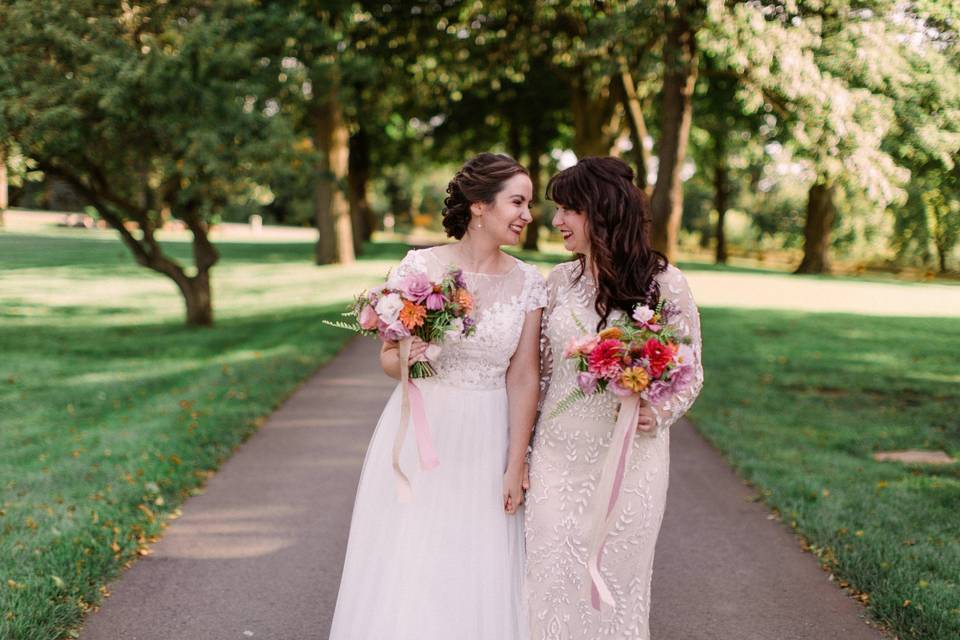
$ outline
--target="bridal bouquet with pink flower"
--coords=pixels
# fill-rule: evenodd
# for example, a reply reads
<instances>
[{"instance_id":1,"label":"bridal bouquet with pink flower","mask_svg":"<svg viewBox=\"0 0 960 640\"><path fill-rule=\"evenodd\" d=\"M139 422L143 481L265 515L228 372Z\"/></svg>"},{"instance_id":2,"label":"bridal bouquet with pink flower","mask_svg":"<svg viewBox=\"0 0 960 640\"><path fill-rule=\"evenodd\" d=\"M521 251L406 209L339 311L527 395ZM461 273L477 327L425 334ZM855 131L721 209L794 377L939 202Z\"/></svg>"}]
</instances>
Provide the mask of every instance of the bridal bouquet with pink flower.
<instances>
[{"instance_id":1,"label":"bridal bouquet with pink flower","mask_svg":"<svg viewBox=\"0 0 960 640\"><path fill-rule=\"evenodd\" d=\"M587 335L573 338L565 346L564 357L573 360L578 371L578 387L558 403L550 417L556 417L571 407L577 400L608 390L622 398L636 395L649 402L655 402L676 392L691 382L694 376L694 354L689 338L679 336L677 329L668 322L678 313L670 302L661 300L654 310L645 305L636 305L632 314L613 321L610 326L595 334L589 334L578 319L574 318L578 327Z\"/></svg>"},{"instance_id":2,"label":"bridal bouquet with pink flower","mask_svg":"<svg viewBox=\"0 0 960 640\"><path fill-rule=\"evenodd\" d=\"M475 322L472 315L474 300L467 288L461 269L450 267L439 282L434 282L423 272L414 272L396 280L390 279L382 286L361 293L345 316L353 316L355 323L331 322L326 324L355 331L364 335L376 335L386 341L402 342L411 337L418 337L428 344L425 360L414 363L409 370L409 378L425 378L436 374L430 361L438 356L444 339L471 335L475 329Z\"/></svg>"},{"instance_id":3,"label":"bridal bouquet with pink flower","mask_svg":"<svg viewBox=\"0 0 960 640\"><path fill-rule=\"evenodd\" d=\"M423 470L432 470L440 464L432 441L423 395L413 379L433 376L437 373L429 361L439 356L442 342L469 336L476 330L473 315L474 299L466 285L462 270L450 266L439 282L431 281L426 273L414 271L399 278L388 278L384 285L361 293L345 316L353 316L354 322L326 322L330 325L355 331L364 335L375 335L386 341L399 342L399 362L407 362L414 337L429 343L423 360L417 361L408 368L401 366L400 381L401 396L399 425L395 436L391 463L393 467L399 499L403 502L412 501L412 486L400 463L400 456L409 426L412 421L420 465Z\"/></svg>"},{"instance_id":4,"label":"bridal bouquet with pink flower","mask_svg":"<svg viewBox=\"0 0 960 640\"><path fill-rule=\"evenodd\" d=\"M616 517L615 506L622 487L625 470L629 468L633 441L642 400L654 402L673 394L692 382L695 376L695 354L688 337L680 335L679 330L669 322L680 312L670 303L662 299L653 310L647 305L637 305L630 316L619 317L599 333L590 334L574 315L574 321L585 336L572 338L565 347L564 357L573 360L578 372L577 387L557 404L550 417L557 417L580 399L609 390L622 400L611 438L611 444L605 456L590 515L587 565L591 583L591 604L599 611L602 602L612 607L616 601L600 570L600 563L606 539Z\"/></svg>"}]
</instances>

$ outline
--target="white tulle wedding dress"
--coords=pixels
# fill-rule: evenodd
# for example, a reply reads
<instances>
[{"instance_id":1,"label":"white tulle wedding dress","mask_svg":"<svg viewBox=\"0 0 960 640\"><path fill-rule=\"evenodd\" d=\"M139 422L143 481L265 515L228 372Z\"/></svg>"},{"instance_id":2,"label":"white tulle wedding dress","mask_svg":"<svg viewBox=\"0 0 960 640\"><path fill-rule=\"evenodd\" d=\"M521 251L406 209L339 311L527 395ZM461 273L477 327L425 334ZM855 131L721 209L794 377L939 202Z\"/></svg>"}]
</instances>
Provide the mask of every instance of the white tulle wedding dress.
<instances>
[{"instance_id":1,"label":"white tulle wedding dress","mask_svg":"<svg viewBox=\"0 0 960 640\"><path fill-rule=\"evenodd\" d=\"M476 334L445 346L434 363L438 375L415 381L422 394L439 467L426 471L419 470L413 432L408 434L400 457L402 470L409 476L413 495L410 503L399 502L392 465L394 438L400 423L400 386L387 403L368 448L355 503L342 578L330 636L331 640L526 640L529 632L523 585L524 573L522 514L506 515L502 501L502 481L508 450L508 410L505 373L519 341L525 314L546 305L546 284L535 268L517 260L506 274L463 274L475 298ZM413 270L425 272L437 281L449 265L442 263L434 249L410 251L392 276L400 278Z\"/></svg>"}]
</instances>

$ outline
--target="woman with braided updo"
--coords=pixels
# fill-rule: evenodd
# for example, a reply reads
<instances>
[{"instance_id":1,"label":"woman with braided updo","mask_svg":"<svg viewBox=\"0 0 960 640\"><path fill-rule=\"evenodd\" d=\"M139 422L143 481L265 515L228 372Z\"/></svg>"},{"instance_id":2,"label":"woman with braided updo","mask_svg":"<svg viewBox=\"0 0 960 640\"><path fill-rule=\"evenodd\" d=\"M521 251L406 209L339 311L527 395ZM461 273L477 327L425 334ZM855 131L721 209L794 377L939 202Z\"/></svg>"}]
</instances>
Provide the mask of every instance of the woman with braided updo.
<instances>
[{"instance_id":1,"label":"woman with braided updo","mask_svg":"<svg viewBox=\"0 0 960 640\"><path fill-rule=\"evenodd\" d=\"M412 502L398 503L392 464L393 446L400 418L400 387L387 403L368 449L356 500L331 640L526 640L529 632L523 590L522 476L525 456L536 411L539 379L539 341L541 309L546 303L546 283L535 268L503 252L499 247L516 244L531 218L532 183L525 168L507 156L483 152L466 163L448 184L442 223L454 243L408 253L391 277L394 284L421 273L437 282L451 265L460 268L471 296L476 331L468 337L446 338L439 351L416 340L406 362L401 362L397 343L384 343L380 359L386 374L399 379L402 368L419 359L429 359L437 375L417 380L439 465L430 471L418 470L413 435L404 440L400 465L411 474Z\"/></svg>"}]
</instances>

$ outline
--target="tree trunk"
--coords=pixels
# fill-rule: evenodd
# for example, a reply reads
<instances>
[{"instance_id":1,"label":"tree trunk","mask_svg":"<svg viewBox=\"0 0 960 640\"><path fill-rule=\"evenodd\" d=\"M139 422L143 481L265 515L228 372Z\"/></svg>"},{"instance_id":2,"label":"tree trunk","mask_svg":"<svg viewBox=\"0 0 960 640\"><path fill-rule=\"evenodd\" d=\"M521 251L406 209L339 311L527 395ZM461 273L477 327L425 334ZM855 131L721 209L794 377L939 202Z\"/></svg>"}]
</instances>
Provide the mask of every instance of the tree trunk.
<instances>
[{"instance_id":1,"label":"tree trunk","mask_svg":"<svg viewBox=\"0 0 960 640\"><path fill-rule=\"evenodd\" d=\"M579 78L573 82L571 107L574 123L574 131L573 150L578 158L609 155L614 142L619 118L616 113L616 102L610 94L609 87L602 90L599 95L592 94L585 78Z\"/></svg>"},{"instance_id":2,"label":"tree trunk","mask_svg":"<svg viewBox=\"0 0 960 640\"><path fill-rule=\"evenodd\" d=\"M667 256L670 261L674 261L682 213L682 184L680 175L685 157L692 117L692 97L697 75L697 56L694 27L682 11L670 20L668 35L664 44L664 74L661 104L661 137L658 147L658 165L657 180L651 199L652 221L652 246Z\"/></svg>"},{"instance_id":3,"label":"tree trunk","mask_svg":"<svg viewBox=\"0 0 960 640\"><path fill-rule=\"evenodd\" d=\"M523 245L524 250L538 251L539 230L541 226L543 211L541 192L541 144L538 133L538 128L536 124L531 124L529 131L528 146L528 168L532 184L533 201L531 205L531 211L532 221L527 225Z\"/></svg>"},{"instance_id":4,"label":"tree trunk","mask_svg":"<svg viewBox=\"0 0 960 640\"><path fill-rule=\"evenodd\" d=\"M203 327L213 326L213 316L212 299L209 276L209 272L202 272L191 277L174 278L184 298L186 307L186 322L188 326Z\"/></svg>"},{"instance_id":5,"label":"tree trunk","mask_svg":"<svg viewBox=\"0 0 960 640\"><path fill-rule=\"evenodd\" d=\"M344 194L349 162L349 150L348 135L337 93L337 84L335 76L328 86L328 93L320 98L314 107L312 117L315 143L322 156L317 167L314 195L315 218L318 231L318 240L315 246L315 260L318 265L336 262L347 264L354 262L353 226L351 221L349 204Z\"/></svg>"},{"instance_id":6,"label":"tree trunk","mask_svg":"<svg viewBox=\"0 0 960 640\"><path fill-rule=\"evenodd\" d=\"M725 236L724 220L728 207L728 200L730 191L728 176L729 172L724 159L721 158L716 164L714 178L714 202L717 213L717 221L715 233L716 243L715 260L716 264L725 264L728 258Z\"/></svg>"},{"instance_id":7,"label":"tree trunk","mask_svg":"<svg viewBox=\"0 0 960 640\"><path fill-rule=\"evenodd\" d=\"M817 182L809 189L805 226L804 256L801 263L795 272L799 274L806 273L830 273L829 252L831 228L836 215L836 211L833 199L835 190L834 185Z\"/></svg>"},{"instance_id":8,"label":"tree trunk","mask_svg":"<svg viewBox=\"0 0 960 640\"><path fill-rule=\"evenodd\" d=\"M632 152L636 165L636 181L638 186L649 194L650 186L647 179L647 175L651 164L651 155L645 144L649 135L646 127L641 105L632 76L622 61L623 68L620 75L620 81L622 85L624 106L630 131L633 148Z\"/></svg>"},{"instance_id":9,"label":"tree trunk","mask_svg":"<svg viewBox=\"0 0 960 640\"><path fill-rule=\"evenodd\" d=\"M349 144L349 171L348 175L350 211L353 223L355 252L360 255L363 242L370 240L375 226L367 192L370 172L370 160L369 137L362 125L355 134L350 137Z\"/></svg>"}]
</instances>

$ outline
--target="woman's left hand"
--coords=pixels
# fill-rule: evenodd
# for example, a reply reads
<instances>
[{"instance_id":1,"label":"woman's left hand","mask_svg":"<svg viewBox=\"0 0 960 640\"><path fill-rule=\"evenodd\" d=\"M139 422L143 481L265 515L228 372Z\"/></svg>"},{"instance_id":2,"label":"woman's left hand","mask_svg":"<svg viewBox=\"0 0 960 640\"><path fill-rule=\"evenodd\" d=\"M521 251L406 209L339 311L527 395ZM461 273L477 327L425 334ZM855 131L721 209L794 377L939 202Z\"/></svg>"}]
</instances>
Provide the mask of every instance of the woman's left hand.
<instances>
[{"instance_id":1,"label":"woman's left hand","mask_svg":"<svg viewBox=\"0 0 960 640\"><path fill-rule=\"evenodd\" d=\"M524 501L523 480L523 465L509 466L503 477L503 489L504 508L507 514L515 514Z\"/></svg>"},{"instance_id":2,"label":"woman's left hand","mask_svg":"<svg viewBox=\"0 0 960 640\"><path fill-rule=\"evenodd\" d=\"M649 404L644 401L642 401L638 414L637 427L637 432L649 433L656 427L656 418Z\"/></svg>"}]
</instances>

